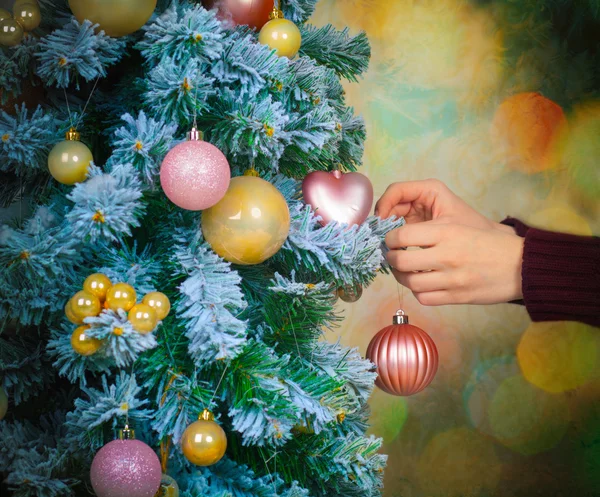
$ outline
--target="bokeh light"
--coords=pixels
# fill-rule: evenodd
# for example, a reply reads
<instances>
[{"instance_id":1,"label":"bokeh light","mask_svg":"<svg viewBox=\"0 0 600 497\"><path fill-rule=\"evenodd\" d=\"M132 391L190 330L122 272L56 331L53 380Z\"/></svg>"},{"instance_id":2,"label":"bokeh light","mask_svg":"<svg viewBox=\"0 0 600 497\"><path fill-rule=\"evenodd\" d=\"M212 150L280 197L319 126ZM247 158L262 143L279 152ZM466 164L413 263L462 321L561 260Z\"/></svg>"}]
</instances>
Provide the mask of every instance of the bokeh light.
<instances>
[{"instance_id":1,"label":"bokeh light","mask_svg":"<svg viewBox=\"0 0 600 497\"><path fill-rule=\"evenodd\" d=\"M408 418L409 410L407 402L405 398L391 396L376 388L370 399L369 403L372 412L371 417L372 426L376 427L371 430L373 434L384 439L385 444L393 442L400 434Z\"/></svg>"},{"instance_id":2,"label":"bokeh light","mask_svg":"<svg viewBox=\"0 0 600 497\"><path fill-rule=\"evenodd\" d=\"M574 235L591 236L592 232L590 225L586 219L581 216L572 208L564 204L557 205L540 210L527 217L527 221L531 226L552 231L574 234Z\"/></svg>"}]
</instances>

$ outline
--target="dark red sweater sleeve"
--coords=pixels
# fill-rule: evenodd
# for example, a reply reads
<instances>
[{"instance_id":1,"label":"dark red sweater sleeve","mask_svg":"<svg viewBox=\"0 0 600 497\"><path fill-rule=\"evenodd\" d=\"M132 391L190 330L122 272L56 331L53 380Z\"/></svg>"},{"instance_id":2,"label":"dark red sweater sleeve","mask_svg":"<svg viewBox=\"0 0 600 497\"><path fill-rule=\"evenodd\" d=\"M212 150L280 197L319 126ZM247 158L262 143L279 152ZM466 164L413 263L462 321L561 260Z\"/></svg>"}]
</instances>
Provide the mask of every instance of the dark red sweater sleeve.
<instances>
[{"instance_id":1,"label":"dark red sweater sleeve","mask_svg":"<svg viewBox=\"0 0 600 497\"><path fill-rule=\"evenodd\" d=\"M525 238L522 269L522 284L523 302L530 316L533 321L578 321L600 327L600 238L578 236L542 230L530 227L515 219L509 218L501 223L512 226L518 235Z\"/></svg>"}]
</instances>

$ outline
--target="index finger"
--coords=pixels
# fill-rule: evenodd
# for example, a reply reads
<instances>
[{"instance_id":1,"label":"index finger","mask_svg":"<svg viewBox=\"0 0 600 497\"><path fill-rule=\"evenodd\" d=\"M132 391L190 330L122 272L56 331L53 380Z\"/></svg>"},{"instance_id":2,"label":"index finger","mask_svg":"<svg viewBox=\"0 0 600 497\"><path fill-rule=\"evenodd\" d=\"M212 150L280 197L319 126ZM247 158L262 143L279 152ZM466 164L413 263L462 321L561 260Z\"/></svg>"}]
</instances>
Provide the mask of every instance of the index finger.
<instances>
[{"instance_id":1,"label":"index finger","mask_svg":"<svg viewBox=\"0 0 600 497\"><path fill-rule=\"evenodd\" d=\"M401 204L406 204L406 211L404 214L408 213L410 209L410 204L418 199L424 194L432 191L436 189L436 180L420 180L416 181L398 182L390 185L376 204L374 213L383 219L387 218L395 207ZM397 214L402 215L397 209Z\"/></svg>"}]
</instances>

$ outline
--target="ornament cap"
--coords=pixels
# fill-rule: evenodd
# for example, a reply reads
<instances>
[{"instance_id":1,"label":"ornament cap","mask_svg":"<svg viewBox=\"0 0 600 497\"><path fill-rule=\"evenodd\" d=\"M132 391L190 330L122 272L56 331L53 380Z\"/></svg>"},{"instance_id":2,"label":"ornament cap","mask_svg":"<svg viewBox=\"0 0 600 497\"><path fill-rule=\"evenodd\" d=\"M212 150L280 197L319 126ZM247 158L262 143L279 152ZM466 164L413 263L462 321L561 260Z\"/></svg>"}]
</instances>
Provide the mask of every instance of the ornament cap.
<instances>
[{"instance_id":1,"label":"ornament cap","mask_svg":"<svg viewBox=\"0 0 600 497\"><path fill-rule=\"evenodd\" d=\"M246 170L243 175L245 176L258 177L259 177L259 173L252 165L252 167Z\"/></svg>"},{"instance_id":2,"label":"ornament cap","mask_svg":"<svg viewBox=\"0 0 600 497\"><path fill-rule=\"evenodd\" d=\"M67 141L80 141L80 133L73 127L71 127L66 133L65 137Z\"/></svg>"},{"instance_id":3,"label":"ornament cap","mask_svg":"<svg viewBox=\"0 0 600 497\"><path fill-rule=\"evenodd\" d=\"M201 420L210 421L214 421L214 414L210 411L208 409L204 409L202 413L200 414L198 419Z\"/></svg>"},{"instance_id":4,"label":"ornament cap","mask_svg":"<svg viewBox=\"0 0 600 497\"><path fill-rule=\"evenodd\" d=\"M279 19L283 19L284 17L283 11L275 6L273 9L273 10L269 15L269 20Z\"/></svg>"},{"instance_id":5,"label":"ornament cap","mask_svg":"<svg viewBox=\"0 0 600 497\"><path fill-rule=\"evenodd\" d=\"M122 440L134 440L135 438L135 430L130 429L127 423L124 428L120 430L119 431L119 439Z\"/></svg>"},{"instance_id":6,"label":"ornament cap","mask_svg":"<svg viewBox=\"0 0 600 497\"><path fill-rule=\"evenodd\" d=\"M396 313L393 318L393 324L396 325L405 324L409 324L408 314L407 316L404 311L400 309Z\"/></svg>"},{"instance_id":7,"label":"ornament cap","mask_svg":"<svg viewBox=\"0 0 600 497\"><path fill-rule=\"evenodd\" d=\"M199 141L203 140L203 132L199 130L195 127L193 127L187 134L187 140L190 141Z\"/></svg>"}]
</instances>

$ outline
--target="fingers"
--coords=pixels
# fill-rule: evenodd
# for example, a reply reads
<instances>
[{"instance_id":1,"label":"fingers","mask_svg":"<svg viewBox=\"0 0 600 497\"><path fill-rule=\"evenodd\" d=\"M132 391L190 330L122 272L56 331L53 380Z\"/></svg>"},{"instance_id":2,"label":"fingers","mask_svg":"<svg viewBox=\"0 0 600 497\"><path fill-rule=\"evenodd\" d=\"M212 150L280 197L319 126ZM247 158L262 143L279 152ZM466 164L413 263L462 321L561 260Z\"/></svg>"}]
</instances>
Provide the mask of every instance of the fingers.
<instances>
[{"instance_id":1,"label":"fingers","mask_svg":"<svg viewBox=\"0 0 600 497\"><path fill-rule=\"evenodd\" d=\"M391 231L386 236L385 241L386 245L390 250L394 250L407 247L430 247L436 245L442 238L445 232L446 225L431 221L421 223L406 225Z\"/></svg>"},{"instance_id":2,"label":"fingers","mask_svg":"<svg viewBox=\"0 0 600 497\"><path fill-rule=\"evenodd\" d=\"M429 180L402 182L395 183L389 186L377 203L375 207L375 214L384 219L390 216L393 208L399 204L408 204L410 209L410 204L425 195L438 192L444 185L439 180Z\"/></svg>"},{"instance_id":3,"label":"fingers","mask_svg":"<svg viewBox=\"0 0 600 497\"><path fill-rule=\"evenodd\" d=\"M416 273L412 272L407 273L394 270L394 275L399 283L409 289L414 293L432 292L436 291L445 290L449 287L444 273L438 271L420 272Z\"/></svg>"},{"instance_id":4,"label":"fingers","mask_svg":"<svg viewBox=\"0 0 600 497\"><path fill-rule=\"evenodd\" d=\"M439 254L437 250L433 249L426 249L422 250L413 250L409 251L399 250L392 250L385 256L392 268L402 273L417 271L426 271L440 269L442 268L439 258Z\"/></svg>"},{"instance_id":5,"label":"fingers","mask_svg":"<svg viewBox=\"0 0 600 497\"><path fill-rule=\"evenodd\" d=\"M456 305L461 304L468 304L472 301L469 299L467 294L454 291L444 290L439 291L423 292L413 292L415 297L420 304L426 306Z\"/></svg>"}]
</instances>

